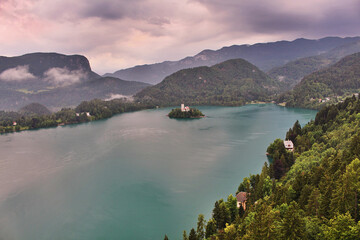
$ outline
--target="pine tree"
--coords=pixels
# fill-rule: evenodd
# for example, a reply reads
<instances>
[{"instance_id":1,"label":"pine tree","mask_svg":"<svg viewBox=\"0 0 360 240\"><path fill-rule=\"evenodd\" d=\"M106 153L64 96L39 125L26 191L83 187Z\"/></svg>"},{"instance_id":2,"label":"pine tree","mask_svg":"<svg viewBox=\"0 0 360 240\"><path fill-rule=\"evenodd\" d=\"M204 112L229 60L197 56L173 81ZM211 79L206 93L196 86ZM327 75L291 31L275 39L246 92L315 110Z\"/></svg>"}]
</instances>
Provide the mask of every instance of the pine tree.
<instances>
[{"instance_id":1,"label":"pine tree","mask_svg":"<svg viewBox=\"0 0 360 240\"><path fill-rule=\"evenodd\" d=\"M226 206L230 213L230 222L233 222L235 219L237 215L238 210L237 207L237 201L236 197L235 197L231 194L230 194L227 199Z\"/></svg>"},{"instance_id":2,"label":"pine tree","mask_svg":"<svg viewBox=\"0 0 360 240\"><path fill-rule=\"evenodd\" d=\"M254 218L246 229L246 236L249 236L249 238L244 238L247 239L261 240L264 239L277 239L277 223L279 219L279 212L277 211L273 211L272 207L268 205L264 202L261 201L263 200L259 200L258 204L257 202Z\"/></svg>"},{"instance_id":3,"label":"pine tree","mask_svg":"<svg viewBox=\"0 0 360 240\"><path fill-rule=\"evenodd\" d=\"M285 214L280 226L280 239L303 240L305 237L305 221L302 215L302 210L299 210L296 202L292 202L289 207Z\"/></svg>"},{"instance_id":4,"label":"pine tree","mask_svg":"<svg viewBox=\"0 0 360 240\"><path fill-rule=\"evenodd\" d=\"M198 219L197 226L197 230L196 232L198 240L203 240L205 236L205 227L206 221L204 220L204 216L203 214L199 214Z\"/></svg>"},{"instance_id":5,"label":"pine tree","mask_svg":"<svg viewBox=\"0 0 360 240\"><path fill-rule=\"evenodd\" d=\"M205 238L207 239L209 238L217 232L216 222L213 218L211 219L207 222L206 229Z\"/></svg>"},{"instance_id":6,"label":"pine tree","mask_svg":"<svg viewBox=\"0 0 360 240\"><path fill-rule=\"evenodd\" d=\"M183 240L189 240L189 239L185 230L183 232Z\"/></svg>"},{"instance_id":7,"label":"pine tree","mask_svg":"<svg viewBox=\"0 0 360 240\"><path fill-rule=\"evenodd\" d=\"M315 188L311 193L308 200L308 204L306 206L307 214L310 215L316 215L318 218L319 216L320 211L320 206L321 194L318 188Z\"/></svg>"},{"instance_id":8,"label":"pine tree","mask_svg":"<svg viewBox=\"0 0 360 240\"><path fill-rule=\"evenodd\" d=\"M192 228L189 235L189 240L197 240L197 236L195 231L194 228Z\"/></svg>"},{"instance_id":9,"label":"pine tree","mask_svg":"<svg viewBox=\"0 0 360 240\"><path fill-rule=\"evenodd\" d=\"M331 203L332 212L336 212L343 213L350 212L353 218L357 221L359 218L359 204L360 182L360 159L355 159L346 167L346 171L341 177L338 182L337 186L338 186Z\"/></svg>"}]
</instances>

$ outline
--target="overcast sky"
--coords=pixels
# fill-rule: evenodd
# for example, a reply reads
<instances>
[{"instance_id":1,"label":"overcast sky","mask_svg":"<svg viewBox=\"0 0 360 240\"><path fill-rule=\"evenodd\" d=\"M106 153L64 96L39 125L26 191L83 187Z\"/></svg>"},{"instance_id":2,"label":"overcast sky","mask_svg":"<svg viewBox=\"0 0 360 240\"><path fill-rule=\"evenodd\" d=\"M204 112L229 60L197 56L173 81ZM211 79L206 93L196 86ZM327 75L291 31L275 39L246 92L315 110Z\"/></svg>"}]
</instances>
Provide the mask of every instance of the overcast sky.
<instances>
[{"instance_id":1,"label":"overcast sky","mask_svg":"<svg viewBox=\"0 0 360 240\"><path fill-rule=\"evenodd\" d=\"M215 49L235 44L248 44L281 40L291 40L301 37L314 39L329 36L360 36L360 0L303 0L299 1L291 0L0 0L0 56L14 56L32 52L57 52L67 54L83 54L90 60L93 70L101 74L140 64L160 62L166 60L178 60L190 55L194 55L204 49Z\"/></svg>"}]
</instances>

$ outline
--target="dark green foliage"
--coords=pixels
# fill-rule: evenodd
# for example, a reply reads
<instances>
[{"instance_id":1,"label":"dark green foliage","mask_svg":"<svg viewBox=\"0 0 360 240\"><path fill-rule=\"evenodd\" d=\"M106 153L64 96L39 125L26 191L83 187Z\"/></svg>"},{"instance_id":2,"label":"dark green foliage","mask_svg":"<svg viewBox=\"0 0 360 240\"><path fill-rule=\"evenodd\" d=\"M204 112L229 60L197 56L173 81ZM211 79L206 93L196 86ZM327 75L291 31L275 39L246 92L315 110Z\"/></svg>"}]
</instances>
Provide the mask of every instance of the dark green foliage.
<instances>
[{"instance_id":1,"label":"dark green foliage","mask_svg":"<svg viewBox=\"0 0 360 240\"><path fill-rule=\"evenodd\" d=\"M247 192L246 210L240 207L236 219L231 218L226 219L226 214L222 214L222 205L231 213L229 205L230 197L226 203L222 200L216 201L212 219L207 223L206 237L214 236L218 239L230 240L237 239L310 239L318 240L325 239L359 239L360 233L360 162L359 157L360 109L360 100L351 96L342 103L323 108L318 114L315 121L310 122L302 128L296 122L286 135L295 138L294 154L285 150L282 140L276 139L268 148L268 152L274 159L273 165L269 167L265 163L261 173L244 178L243 182L239 185L238 190ZM282 164L280 176L277 163ZM270 178L272 174L276 176L275 180Z\"/></svg>"},{"instance_id":2,"label":"dark green foliage","mask_svg":"<svg viewBox=\"0 0 360 240\"><path fill-rule=\"evenodd\" d=\"M135 95L136 100L142 102L147 102L162 106L170 106L177 105L182 102L192 105L242 105L250 101L255 100L266 101L270 100L270 95L276 92L279 88L278 82L273 80L255 66L245 60L239 59L231 60L209 67L201 67L182 70L167 77L160 83L154 86L145 89Z\"/></svg>"},{"instance_id":3,"label":"dark green foliage","mask_svg":"<svg viewBox=\"0 0 360 240\"><path fill-rule=\"evenodd\" d=\"M240 217L241 218L244 216L245 212L245 211L242 205L240 205L238 214Z\"/></svg>"},{"instance_id":4,"label":"dark green foliage","mask_svg":"<svg viewBox=\"0 0 360 240\"><path fill-rule=\"evenodd\" d=\"M207 222L205 236L206 240L207 239L209 238L217 232L217 229L216 222L213 218L211 219Z\"/></svg>"},{"instance_id":5,"label":"dark green foliage","mask_svg":"<svg viewBox=\"0 0 360 240\"><path fill-rule=\"evenodd\" d=\"M319 55L308 57L303 58L288 62L285 66L276 67L267 72L273 79L277 79L285 83L284 85L285 89L289 90L302 80L302 78L314 72L325 68L330 66L338 61L342 58L348 55L360 52L360 41L356 41L340 46L325 53Z\"/></svg>"},{"instance_id":6,"label":"dark green foliage","mask_svg":"<svg viewBox=\"0 0 360 240\"><path fill-rule=\"evenodd\" d=\"M293 128L289 129L289 130L286 135L286 139L289 140L290 140L294 143L295 143L296 137L299 135L301 135L301 125L300 125L298 120L297 120L294 125Z\"/></svg>"},{"instance_id":7,"label":"dark green foliage","mask_svg":"<svg viewBox=\"0 0 360 240\"><path fill-rule=\"evenodd\" d=\"M51 114L51 111L49 110L44 106L38 103L32 103L28 105L27 105L19 110L19 114L20 113L24 115L46 115Z\"/></svg>"},{"instance_id":8,"label":"dark green foliage","mask_svg":"<svg viewBox=\"0 0 360 240\"><path fill-rule=\"evenodd\" d=\"M164 240L169 240L167 236L168 235L165 235Z\"/></svg>"},{"instance_id":9,"label":"dark green foliage","mask_svg":"<svg viewBox=\"0 0 360 240\"><path fill-rule=\"evenodd\" d=\"M273 161L272 165L271 166L273 174L274 175L270 177L274 177L276 179L280 179L284 174L292 165L294 161L294 157L292 152L289 151L285 148L283 140L279 139L277 139L267 148L267 152ZM294 130L290 129L291 134L286 134L288 135L292 135L293 131ZM294 127L295 129L297 125L295 122Z\"/></svg>"},{"instance_id":10,"label":"dark green foliage","mask_svg":"<svg viewBox=\"0 0 360 240\"><path fill-rule=\"evenodd\" d=\"M176 109L172 109L170 113L167 115L171 118L199 118L204 116L204 114L199 110L195 108L190 108L190 111L186 111L182 112L180 108L174 108Z\"/></svg>"},{"instance_id":11,"label":"dark green foliage","mask_svg":"<svg viewBox=\"0 0 360 240\"><path fill-rule=\"evenodd\" d=\"M196 234L197 236L197 240L203 240L205 237L205 226L206 222L204 218L204 216L205 215L199 214L198 218Z\"/></svg>"},{"instance_id":12,"label":"dark green foliage","mask_svg":"<svg viewBox=\"0 0 360 240\"><path fill-rule=\"evenodd\" d=\"M225 201L224 203L223 199L219 199L221 200L215 202L215 206L213 210L213 217L216 223L217 230L218 229L224 229L226 225L226 223L230 223L231 221L230 211L226 206Z\"/></svg>"},{"instance_id":13,"label":"dark green foliage","mask_svg":"<svg viewBox=\"0 0 360 240\"><path fill-rule=\"evenodd\" d=\"M280 234L279 239L283 239L300 240L304 240L306 231L305 226L305 221L303 215L303 211L299 209L297 203L294 202L293 201L287 209L284 215L280 224L279 230Z\"/></svg>"},{"instance_id":14,"label":"dark green foliage","mask_svg":"<svg viewBox=\"0 0 360 240\"><path fill-rule=\"evenodd\" d=\"M45 112L44 107L38 104L32 104L22 112L8 112L0 111L0 133L12 132L22 130L43 128L50 127L54 127L60 125L80 123L107 118L120 113L152 108L152 106L131 102L121 99L117 99L109 101L104 101L97 99L91 101L82 103L74 109L70 108L64 108L55 113L38 115L40 114L30 113L30 110L41 112ZM17 122L15 127L12 122Z\"/></svg>"},{"instance_id":15,"label":"dark green foliage","mask_svg":"<svg viewBox=\"0 0 360 240\"><path fill-rule=\"evenodd\" d=\"M237 199L231 194L227 197L226 207L230 215L230 221L228 222L234 222L238 214L237 203Z\"/></svg>"},{"instance_id":16,"label":"dark green foliage","mask_svg":"<svg viewBox=\"0 0 360 240\"><path fill-rule=\"evenodd\" d=\"M305 77L294 89L287 93L280 96L277 101L280 102L286 102L286 106L293 107L301 107L318 109L323 106L339 102L343 96L348 96L359 92L360 86L360 53L356 53L342 59L331 67L313 73ZM330 116L336 114L336 112L330 112ZM319 99L327 101L325 102L318 102L321 100ZM329 101L325 99L329 97Z\"/></svg>"},{"instance_id":17,"label":"dark green foliage","mask_svg":"<svg viewBox=\"0 0 360 240\"><path fill-rule=\"evenodd\" d=\"M189 237L188 239L191 240L197 240L197 236L195 231L193 227L190 232Z\"/></svg>"}]
</instances>

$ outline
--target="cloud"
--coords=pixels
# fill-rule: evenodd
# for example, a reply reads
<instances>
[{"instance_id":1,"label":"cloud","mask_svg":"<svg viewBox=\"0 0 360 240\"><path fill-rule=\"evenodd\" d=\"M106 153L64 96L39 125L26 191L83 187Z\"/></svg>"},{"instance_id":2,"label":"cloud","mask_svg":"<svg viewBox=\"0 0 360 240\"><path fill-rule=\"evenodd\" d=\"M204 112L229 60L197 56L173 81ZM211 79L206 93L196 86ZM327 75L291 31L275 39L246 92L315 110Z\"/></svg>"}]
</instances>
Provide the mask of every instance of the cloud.
<instances>
[{"instance_id":1,"label":"cloud","mask_svg":"<svg viewBox=\"0 0 360 240\"><path fill-rule=\"evenodd\" d=\"M79 82L87 76L82 70L73 70L71 71L65 68L51 68L44 73L44 79L49 82L53 85L58 87L62 87L71 85Z\"/></svg>"},{"instance_id":2,"label":"cloud","mask_svg":"<svg viewBox=\"0 0 360 240\"><path fill-rule=\"evenodd\" d=\"M207 8L219 22L226 23L235 32L247 32L252 34L261 33L285 33L289 34L293 33L300 34L307 36L316 35L320 36L332 34L340 35L349 34L360 34L356 27L360 20L360 4L358 0L345 0L340 2L336 0L310 0L294 1L274 0L270 1L264 0L227 0L226 2L218 0L192 0L198 2ZM348 31L350 27L353 31Z\"/></svg>"},{"instance_id":3,"label":"cloud","mask_svg":"<svg viewBox=\"0 0 360 240\"><path fill-rule=\"evenodd\" d=\"M14 81L18 82L28 80L35 79L36 77L32 74L29 71L29 66L27 65L23 66L16 66L18 67L8 69L4 71L0 74L0 80L7 81L9 82Z\"/></svg>"},{"instance_id":4,"label":"cloud","mask_svg":"<svg viewBox=\"0 0 360 240\"><path fill-rule=\"evenodd\" d=\"M128 96L120 94L111 94L107 97L109 98L103 99L106 101L110 101L116 99L125 99L131 101L133 101L133 97L132 96Z\"/></svg>"},{"instance_id":5,"label":"cloud","mask_svg":"<svg viewBox=\"0 0 360 240\"><path fill-rule=\"evenodd\" d=\"M18 0L0 0L0 35L7 38L0 38L0 55L20 55L30 52L58 52L66 54L82 54L88 57L94 70L99 73L112 72L121 68L128 67L139 64L159 62L166 60L178 60L189 55L194 55L204 49L215 49L234 44L248 44L280 40L291 40L299 37L312 38L318 38L333 35L341 36L360 35L358 24L360 20L360 2L356 0L307 0L297 1L275 0L168 0L106 0L102 1L94 0Z\"/></svg>"}]
</instances>

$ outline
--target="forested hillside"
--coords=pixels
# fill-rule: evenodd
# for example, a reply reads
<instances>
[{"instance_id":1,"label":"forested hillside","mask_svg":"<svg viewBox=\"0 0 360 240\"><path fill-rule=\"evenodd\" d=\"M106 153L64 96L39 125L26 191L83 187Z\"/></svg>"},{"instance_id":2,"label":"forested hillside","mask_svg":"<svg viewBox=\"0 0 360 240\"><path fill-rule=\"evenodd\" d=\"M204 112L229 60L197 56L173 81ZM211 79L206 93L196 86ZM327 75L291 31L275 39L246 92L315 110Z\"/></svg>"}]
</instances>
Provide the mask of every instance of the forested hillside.
<instances>
[{"instance_id":1,"label":"forested hillside","mask_svg":"<svg viewBox=\"0 0 360 240\"><path fill-rule=\"evenodd\" d=\"M314 120L302 127L296 122L286 135L286 139L291 139L294 143L294 153L286 150L282 140L278 139L271 144L267 150L272 160L270 165L265 163L261 173L247 177L240 184L236 192L246 192L246 209L236 207L236 199L232 194L225 200L221 199L215 203L212 218L205 223L203 215L199 215L198 226L191 230L189 236L184 232L183 239L221 239L225 240L262 239L359 239L360 233L360 211L359 207L360 199L360 99L352 97L339 104L326 107L319 111Z\"/></svg>"},{"instance_id":2,"label":"forested hillside","mask_svg":"<svg viewBox=\"0 0 360 240\"><path fill-rule=\"evenodd\" d=\"M358 93L360 88L360 53L356 53L342 59L332 66L323 70L315 72L302 79L302 81L292 90L280 96L277 101L280 102L286 102L286 106L292 107L319 108L330 103L335 103L342 100L344 96L350 96L354 93Z\"/></svg>"},{"instance_id":3,"label":"forested hillside","mask_svg":"<svg viewBox=\"0 0 360 240\"><path fill-rule=\"evenodd\" d=\"M183 103L190 105L242 105L250 101L256 100L261 101L266 101L270 99L270 95L279 91L280 85L277 81L273 80L255 66L248 62L242 59L229 60L211 67L200 67L182 70L175 73L167 77L160 83L154 86L145 89L135 95L137 101L150 103L162 106L171 106Z\"/></svg>"},{"instance_id":4,"label":"forested hillside","mask_svg":"<svg viewBox=\"0 0 360 240\"><path fill-rule=\"evenodd\" d=\"M153 106L128 101L124 98L120 99L114 99L109 101L105 101L98 99L94 99L90 101L84 101L75 108L63 108L59 111L52 113L43 105L36 103L29 104L17 112L13 111L0 111L0 133L7 133L25 130L34 129L53 127L69 124L74 124L109 118L116 114L152 108Z\"/></svg>"},{"instance_id":5,"label":"forested hillside","mask_svg":"<svg viewBox=\"0 0 360 240\"><path fill-rule=\"evenodd\" d=\"M338 61L344 57L355 53L360 52L360 40L355 42L349 43L333 49L329 51L322 54L303 58L292 61L282 66L274 68L267 72L269 75L271 77L285 83L286 90L289 90L295 86L296 84L300 82L302 78L314 72L325 68L330 66Z\"/></svg>"}]
</instances>

